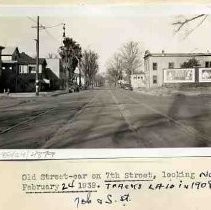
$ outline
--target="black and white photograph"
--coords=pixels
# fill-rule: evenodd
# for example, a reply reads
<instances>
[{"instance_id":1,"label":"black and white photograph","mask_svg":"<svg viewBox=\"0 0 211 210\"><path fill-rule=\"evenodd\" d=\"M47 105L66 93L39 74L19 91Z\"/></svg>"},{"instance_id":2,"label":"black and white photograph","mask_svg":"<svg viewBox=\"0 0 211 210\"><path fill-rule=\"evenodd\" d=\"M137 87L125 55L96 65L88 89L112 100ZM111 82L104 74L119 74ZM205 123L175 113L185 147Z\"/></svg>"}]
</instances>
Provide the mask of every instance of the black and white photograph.
<instances>
[{"instance_id":1,"label":"black and white photograph","mask_svg":"<svg viewBox=\"0 0 211 210\"><path fill-rule=\"evenodd\" d=\"M159 7L123 5L107 6L103 5L93 7L84 5L53 9L39 8L28 10L14 9L14 13L10 12L1 14L0 19L0 149L56 149L125 148L154 148L211 147L211 29L211 8L204 11L196 10L190 10L186 7L180 9Z\"/></svg>"}]
</instances>

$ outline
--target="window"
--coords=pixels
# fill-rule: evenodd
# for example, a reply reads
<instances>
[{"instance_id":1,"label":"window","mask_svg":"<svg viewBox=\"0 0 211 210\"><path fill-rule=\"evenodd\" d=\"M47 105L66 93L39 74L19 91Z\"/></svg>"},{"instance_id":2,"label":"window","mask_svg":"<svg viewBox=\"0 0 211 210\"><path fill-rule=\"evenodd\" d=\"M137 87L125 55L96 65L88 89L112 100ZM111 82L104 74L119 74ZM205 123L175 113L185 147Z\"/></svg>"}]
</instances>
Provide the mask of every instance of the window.
<instances>
[{"instance_id":1,"label":"window","mask_svg":"<svg viewBox=\"0 0 211 210\"><path fill-rule=\"evenodd\" d=\"M157 84L157 76L154 75L153 78L153 84Z\"/></svg>"},{"instance_id":2,"label":"window","mask_svg":"<svg viewBox=\"0 0 211 210\"><path fill-rule=\"evenodd\" d=\"M157 63L153 63L153 70L157 70Z\"/></svg>"},{"instance_id":3,"label":"window","mask_svg":"<svg viewBox=\"0 0 211 210\"><path fill-rule=\"evenodd\" d=\"M174 63L173 62L169 62L169 69L173 69L174 67Z\"/></svg>"},{"instance_id":4,"label":"window","mask_svg":"<svg viewBox=\"0 0 211 210\"><path fill-rule=\"evenodd\" d=\"M21 65L20 64L19 69L20 74L24 74L28 73L28 66L26 65Z\"/></svg>"},{"instance_id":5,"label":"window","mask_svg":"<svg viewBox=\"0 0 211 210\"><path fill-rule=\"evenodd\" d=\"M209 66L209 62L207 60L205 63L205 67L208 68Z\"/></svg>"},{"instance_id":6,"label":"window","mask_svg":"<svg viewBox=\"0 0 211 210\"><path fill-rule=\"evenodd\" d=\"M29 73L36 73L36 67L34 66L29 66Z\"/></svg>"},{"instance_id":7,"label":"window","mask_svg":"<svg viewBox=\"0 0 211 210\"><path fill-rule=\"evenodd\" d=\"M205 67L208 68L210 68L211 66L211 62L207 61L205 63Z\"/></svg>"},{"instance_id":8,"label":"window","mask_svg":"<svg viewBox=\"0 0 211 210\"><path fill-rule=\"evenodd\" d=\"M42 73L42 65L39 65L39 73Z\"/></svg>"}]
</instances>

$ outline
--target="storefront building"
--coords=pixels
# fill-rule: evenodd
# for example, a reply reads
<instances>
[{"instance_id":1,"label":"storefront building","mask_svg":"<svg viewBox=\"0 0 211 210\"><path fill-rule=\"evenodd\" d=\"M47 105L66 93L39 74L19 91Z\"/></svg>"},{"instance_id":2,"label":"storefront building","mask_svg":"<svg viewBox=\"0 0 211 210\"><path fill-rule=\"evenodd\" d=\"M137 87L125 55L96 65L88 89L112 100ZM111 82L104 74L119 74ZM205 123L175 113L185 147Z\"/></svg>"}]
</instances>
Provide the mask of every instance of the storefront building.
<instances>
[{"instance_id":1,"label":"storefront building","mask_svg":"<svg viewBox=\"0 0 211 210\"><path fill-rule=\"evenodd\" d=\"M163 50L162 53L151 53L146 50L144 58L144 69L146 77L147 85L148 88L155 87L159 87L163 86L167 84L185 83L189 84L196 83L205 83L205 80L208 84L210 81L209 77L210 73L209 67L211 69L211 53L165 53ZM190 59L196 59L199 65L195 68L182 68L182 65ZM206 77L207 79L202 79Z\"/></svg>"}]
</instances>

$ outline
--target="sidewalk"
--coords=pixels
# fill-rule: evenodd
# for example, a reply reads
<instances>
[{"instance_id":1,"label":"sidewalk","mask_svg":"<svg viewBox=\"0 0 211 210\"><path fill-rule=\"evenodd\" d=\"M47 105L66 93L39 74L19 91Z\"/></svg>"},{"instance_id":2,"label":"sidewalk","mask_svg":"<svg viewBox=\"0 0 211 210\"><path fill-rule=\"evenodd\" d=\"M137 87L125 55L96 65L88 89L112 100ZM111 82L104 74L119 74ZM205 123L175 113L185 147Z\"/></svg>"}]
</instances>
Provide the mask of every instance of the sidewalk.
<instances>
[{"instance_id":1,"label":"sidewalk","mask_svg":"<svg viewBox=\"0 0 211 210\"><path fill-rule=\"evenodd\" d=\"M36 92L30 92L26 93L10 93L8 96L5 92L5 95L4 93L0 93L0 97L5 97L20 98L25 98L29 97L27 98L37 97L35 93ZM41 92L39 93L39 97L43 97L56 96L68 93L65 91L67 90L55 90L57 91L45 92Z\"/></svg>"},{"instance_id":2,"label":"sidewalk","mask_svg":"<svg viewBox=\"0 0 211 210\"><path fill-rule=\"evenodd\" d=\"M144 88L134 89L134 91L140 93L149 95L158 96L169 96L174 95L181 94L189 96L206 95L211 95L211 87L200 87L194 88L178 89L162 87L158 87L160 88Z\"/></svg>"}]
</instances>

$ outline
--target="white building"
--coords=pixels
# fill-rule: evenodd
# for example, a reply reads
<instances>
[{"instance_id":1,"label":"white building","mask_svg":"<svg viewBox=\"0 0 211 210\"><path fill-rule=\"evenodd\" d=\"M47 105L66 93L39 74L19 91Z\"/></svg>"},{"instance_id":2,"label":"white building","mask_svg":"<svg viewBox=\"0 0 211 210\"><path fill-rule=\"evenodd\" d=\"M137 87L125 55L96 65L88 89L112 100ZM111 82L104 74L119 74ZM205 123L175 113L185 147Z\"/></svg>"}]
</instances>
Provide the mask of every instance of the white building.
<instances>
[{"instance_id":1,"label":"white building","mask_svg":"<svg viewBox=\"0 0 211 210\"><path fill-rule=\"evenodd\" d=\"M62 66L61 61L59 58L46 58L47 65L47 69L49 69L53 75L52 74L51 80L55 80L51 82L55 84L54 85L60 88L60 89L64 89L65 87L65 79L66 77L65 72Z\"/></svg>"},{"instance_id":2,"label":"white building","mask_svg":"<svg viewBox=\"0 0 211 210\"><path fill-rule=\"evenodd\" d=\"M190 69L182 69L181 66L184 63L193 58L197 60L199 64L199 67L204 68L210 68L211 66L211 53L165 53L163 50L162 53L152 53L148 51L145 52L144 61L144 71L146 75L147 85L149 87L159 87L164 85L165 81L165 79L170 78L171 76L180 74L182 78L182 74L184 78L188 75L190 76L192 73L192 78L188 80L187 80L190 84L190 82L194 82L194 71ZM185 78L180 80L180 82L186 83ZM172 77L172 84L175 81Z\"/></svg>"},{"instance_id":3,"label":"white building","mask_svg":"<svg viewBox=\"0 0 211 210\"><path fill-rule=\"evenodd\" d=\"M81 84L82 86L85 85L85 80L84 76L82 72L79 71L79 69L77 66L75 70L76 81L79 86L80 80L80 73L81 73Z\"/></svg>"},{"instance_id":4,"label":"white building","mask_svg":"<svg viewBox=\"0 0 211 210\"><path fill-rule=\"evenodd\" d=\"M142 88L142 87L146 87L147 83L146 85L146 81L145 74L143 73L135 73L137 74L132 74L131 77L131 85L133 89Z\"/></svg>"}]
</instances>

